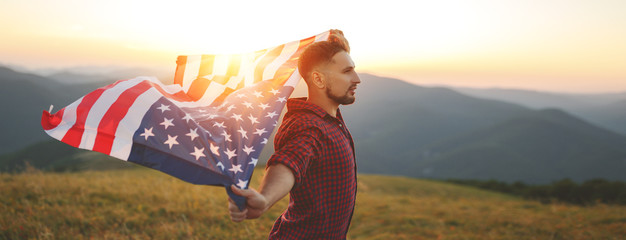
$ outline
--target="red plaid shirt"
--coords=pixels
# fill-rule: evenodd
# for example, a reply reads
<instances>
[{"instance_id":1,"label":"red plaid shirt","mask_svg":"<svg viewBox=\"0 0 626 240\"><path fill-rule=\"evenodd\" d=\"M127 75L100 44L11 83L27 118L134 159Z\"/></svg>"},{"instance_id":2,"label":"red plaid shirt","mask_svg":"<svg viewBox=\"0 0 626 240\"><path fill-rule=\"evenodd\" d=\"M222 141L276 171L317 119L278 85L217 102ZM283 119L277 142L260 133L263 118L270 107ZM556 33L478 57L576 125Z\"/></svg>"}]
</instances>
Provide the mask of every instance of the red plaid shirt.
<instances>
[{"instance_id":1,"label":"red plaid shirt","mask_svg":"<svg viewBox=\"0 0 626 240\"><path fill-rule=\"evenodd\" d=\"M288 111L275 137L275 153L268 161L268 166L279 163L289 167L295 176L295 184L290 193L290 200L288 208L276 221L269 236L270 239L345 239L350 223L355 205L357 181L354 148L352 138L342 119L339 111L335 119L320 107L301 99L289 99L287 103Z\"/></svg>"}]
</instances>

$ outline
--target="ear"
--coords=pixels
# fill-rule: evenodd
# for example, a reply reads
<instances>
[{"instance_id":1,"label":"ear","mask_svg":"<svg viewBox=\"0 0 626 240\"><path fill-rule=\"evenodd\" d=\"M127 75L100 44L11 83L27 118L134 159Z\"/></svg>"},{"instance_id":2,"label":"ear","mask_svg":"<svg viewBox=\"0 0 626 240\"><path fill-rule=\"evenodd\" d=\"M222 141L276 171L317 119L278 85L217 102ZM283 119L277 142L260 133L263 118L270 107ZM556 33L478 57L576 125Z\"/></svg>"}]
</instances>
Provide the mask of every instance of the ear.
<instances>
[{"instance_id":1,"label":"ear","mask_svg":"<svg viewBox=\"0 0 626 240\"><path fill-rule=\"evenodd\" d=\"M326 82L325 75L322 73L316 70L313 70L311 73L312 78L311 79L314 86L320 89L324 89L326 86Z\"/></svg>"}]
</instances>

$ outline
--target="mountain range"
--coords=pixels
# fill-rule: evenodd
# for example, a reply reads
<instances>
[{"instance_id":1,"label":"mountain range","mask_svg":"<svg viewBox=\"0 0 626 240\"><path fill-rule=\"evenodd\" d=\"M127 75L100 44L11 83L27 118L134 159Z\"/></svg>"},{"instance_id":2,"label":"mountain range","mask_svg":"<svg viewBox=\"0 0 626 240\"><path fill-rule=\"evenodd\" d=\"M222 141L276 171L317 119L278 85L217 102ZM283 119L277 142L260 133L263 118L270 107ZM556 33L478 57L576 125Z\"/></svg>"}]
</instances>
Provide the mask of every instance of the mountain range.
<instances>
[{"instance_id":1,"label":"mountain range","mask_svg":"<svg viewBox=\"0 0 626 240\"><path fill-rule=\"evenodd\" d=\"M491 94L480 95L462 90L440 87L422 87L399 80L366 74L361 74L362 83L357 90L357 103L341 107L344 117L355 140L359 172L427 178L497 179L503 181L521 181L529 183L544 183L564 178L581 181L593 178L601 178L626 181L626 136L617 128L590 120L557 105L547 109L542 106L534 106L518 101L506 101ZM72 85L46 77L0 68L0 82L2 86L0 110L11 113L11 118L4 117L0 130L3 134L0 151L0 169L9 170L14 169L27 160L39 168L58 170L90 168L89 159L98 159L94 168L105 168L108 157L68 147L46 136L39 124L41 111L52 105L63 107L87 93L110 82L100 82ZM613 119L618 127L626 124L619 121L625 111L614 110L624 106L626 98L619 94L596 96L606 108L593 108L596 112L586 113L601 119ZM272 145L265 147L263 156L268 156L271 152ZM59 149L54 155L52 149ZM67 167L77 163L77 167Z\"/></svg>"},{"instance_id":2,"label":"mountain range","mask_svg":"<svg viewBox=\"0 0 626 240\"><path fill-rule=\"evenodd\" d=\"M512 89L483 89L461 88L454 88L455 90L467 95L475 97L510 102L522 105L533 109L556 108L564 110L576 116L593 123L619 133L626 134L626 93L594 94L576 94L552 93Z\"/></svg>"}]
</instances>

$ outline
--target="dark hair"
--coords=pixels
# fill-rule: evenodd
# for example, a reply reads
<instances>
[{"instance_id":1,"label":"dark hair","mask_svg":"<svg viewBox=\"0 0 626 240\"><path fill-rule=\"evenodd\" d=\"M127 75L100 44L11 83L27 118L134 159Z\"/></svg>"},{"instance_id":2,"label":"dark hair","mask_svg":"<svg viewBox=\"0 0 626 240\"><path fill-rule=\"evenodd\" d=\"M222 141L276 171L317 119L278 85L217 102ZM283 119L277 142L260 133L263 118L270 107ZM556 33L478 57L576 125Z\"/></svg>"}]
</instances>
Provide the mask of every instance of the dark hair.
<instances>
[{"instance_id":1,"label":"dark hair","mask_svg":"<svg viewBox=\"0 0 626 240\"><path fill-rule=\"evenodd\" d=\"M301 54L298 63L298 69L301 76L308 82L309 75L316 66L330 62L334 55L342 51L350 52L350 48L348 42L343 35L342 31L338 30L331 30L328 40L314 43L308 46Z\"/></svg>"}]
</instances>

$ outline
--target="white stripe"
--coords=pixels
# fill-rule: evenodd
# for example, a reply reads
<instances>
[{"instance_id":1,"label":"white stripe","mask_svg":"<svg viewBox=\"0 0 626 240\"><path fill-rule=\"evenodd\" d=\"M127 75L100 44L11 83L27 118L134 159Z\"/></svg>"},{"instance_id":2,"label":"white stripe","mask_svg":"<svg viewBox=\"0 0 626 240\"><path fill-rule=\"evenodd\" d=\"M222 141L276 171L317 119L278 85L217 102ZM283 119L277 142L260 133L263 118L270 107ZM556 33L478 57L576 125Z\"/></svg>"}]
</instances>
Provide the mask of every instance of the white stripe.
<instances>
[{"instance_id":1,"label":"white stripe","mask_svg":"<svg viewBox=\"0 0 626 240\"><path fill-rule=\"evenodd\" d=\"M186 62L185 69L183 77L183 82L182 87L185 92L188 92L192 82L197 78L199 73L201 62L201 55L189 55L191 56L187 56L187 60Z\"/></svg>"},{"instance_id":2,"label":"white stripe","mask_svg":"<svg viewBox=\"0 0 626 240\"><path fill-rule=\"evenodd\" d=\"M230 59L230 55L215 55L215 56L213 64L213 70L211 74L212 75L226 75Z\"/></svg>"},{"instance_id":3,"label":"white stripe","mask_svg":"<svg viewBox=\"0 0 626 240\"><path fill-rule=\"evenodd\" d=\"M254 61L255 53L253 52L254 53L249 53L242 56L242 62L240 70L239 75L244 77L244 88L248 86L251 86L254 82L254 71L256 67L257 63L257 62Z\"/></svg>"},{"instance_id":4,"label":"white stripe","mask_svg":"<svg viewBox=\"0 0 626 240\"><path fill-rule=\"evenodd\" d=\"M136 85L146 79L138 78L133 79L121 82L109 89L105 90L90 109L84 125L85 130L84 131L79 148L88 149L93 149L96 137L98 133L98 127L101 120L104 115L115 101L116 101L123 92L132 87Z\"/></svg>"},{"instance_id":5,"label":"white stripe","mask_svg":"<svg viewBox=\"0 0 626 240\"><path fill-rule=\"evenodd\" d=\"M320 34L316 35L315 42L324 41L325 41L329 38L330 34L330 31L325 31L327 32L324 32Z\"/></svg>"},{"instance_id":6,"label":"white stripe","mask_svg":"<svg viewBox=\"0 0 626 240\"><path fill-rule=\"evenodd\" d=\"M140 95L130 107L126 115L120 122L117 128L111 150L110 155L119 159L127 161L133 144L133 136L138 129L146 113L154 103L163 96L159 91L154 88L147 89L147 91Z\"/></svg>"},{"instance_id":7,"label":"white stripe","mask_svg":"<svg viewBox=\"0 0 626 240\"><path fill-rule=\"evenodd\" d=\"M65 107L65 108L60 124L55 127L55 128L45 131L48 135L61 141L69 129L71 129L76 122L77 118L76 110L78 106L82 101L84 97L80 98L69 105Z\"/></svg>"},{"instance_id":8,"label":"white stripe","mask_svg":"<svg viewBox=\"0 0 626 240\"><path fill-rule=\"evenodd\" d=\"M243 77L241 76L233 76L229 78L229 79L225 85L227 87L232 89L236 89L239 84L243 79Z\"/></svg>"},{"instance_id":9,"label":"white stripe","mask_svg":"<svg viewBox=\"0 0 626 240\"><path fill-rule=\"evenodd\" d=\"M226 86L221 84L216 83L211 81L208 86L207 89L201 99L198 100L193 106L203 105L205 106L209 106L217 97L223 93L226 88ZM180 106L183 104L179 105L178 103L176 104Z\"/></svg>"},{"instance_id":10,"label":"white stripe","mask_svg":"<svg viewBox=\"0 0 626 240\"><path fill-rule=\"evenodd\" d=\"M280 56L275 59L274 60L274 61L266 66L263 73L263 80L273 79L275 75L277 70L297 51L300 44L300 41L293 41L295 42L288 43L285 45L281 52Z\"/></svg>"}]
</instances>

